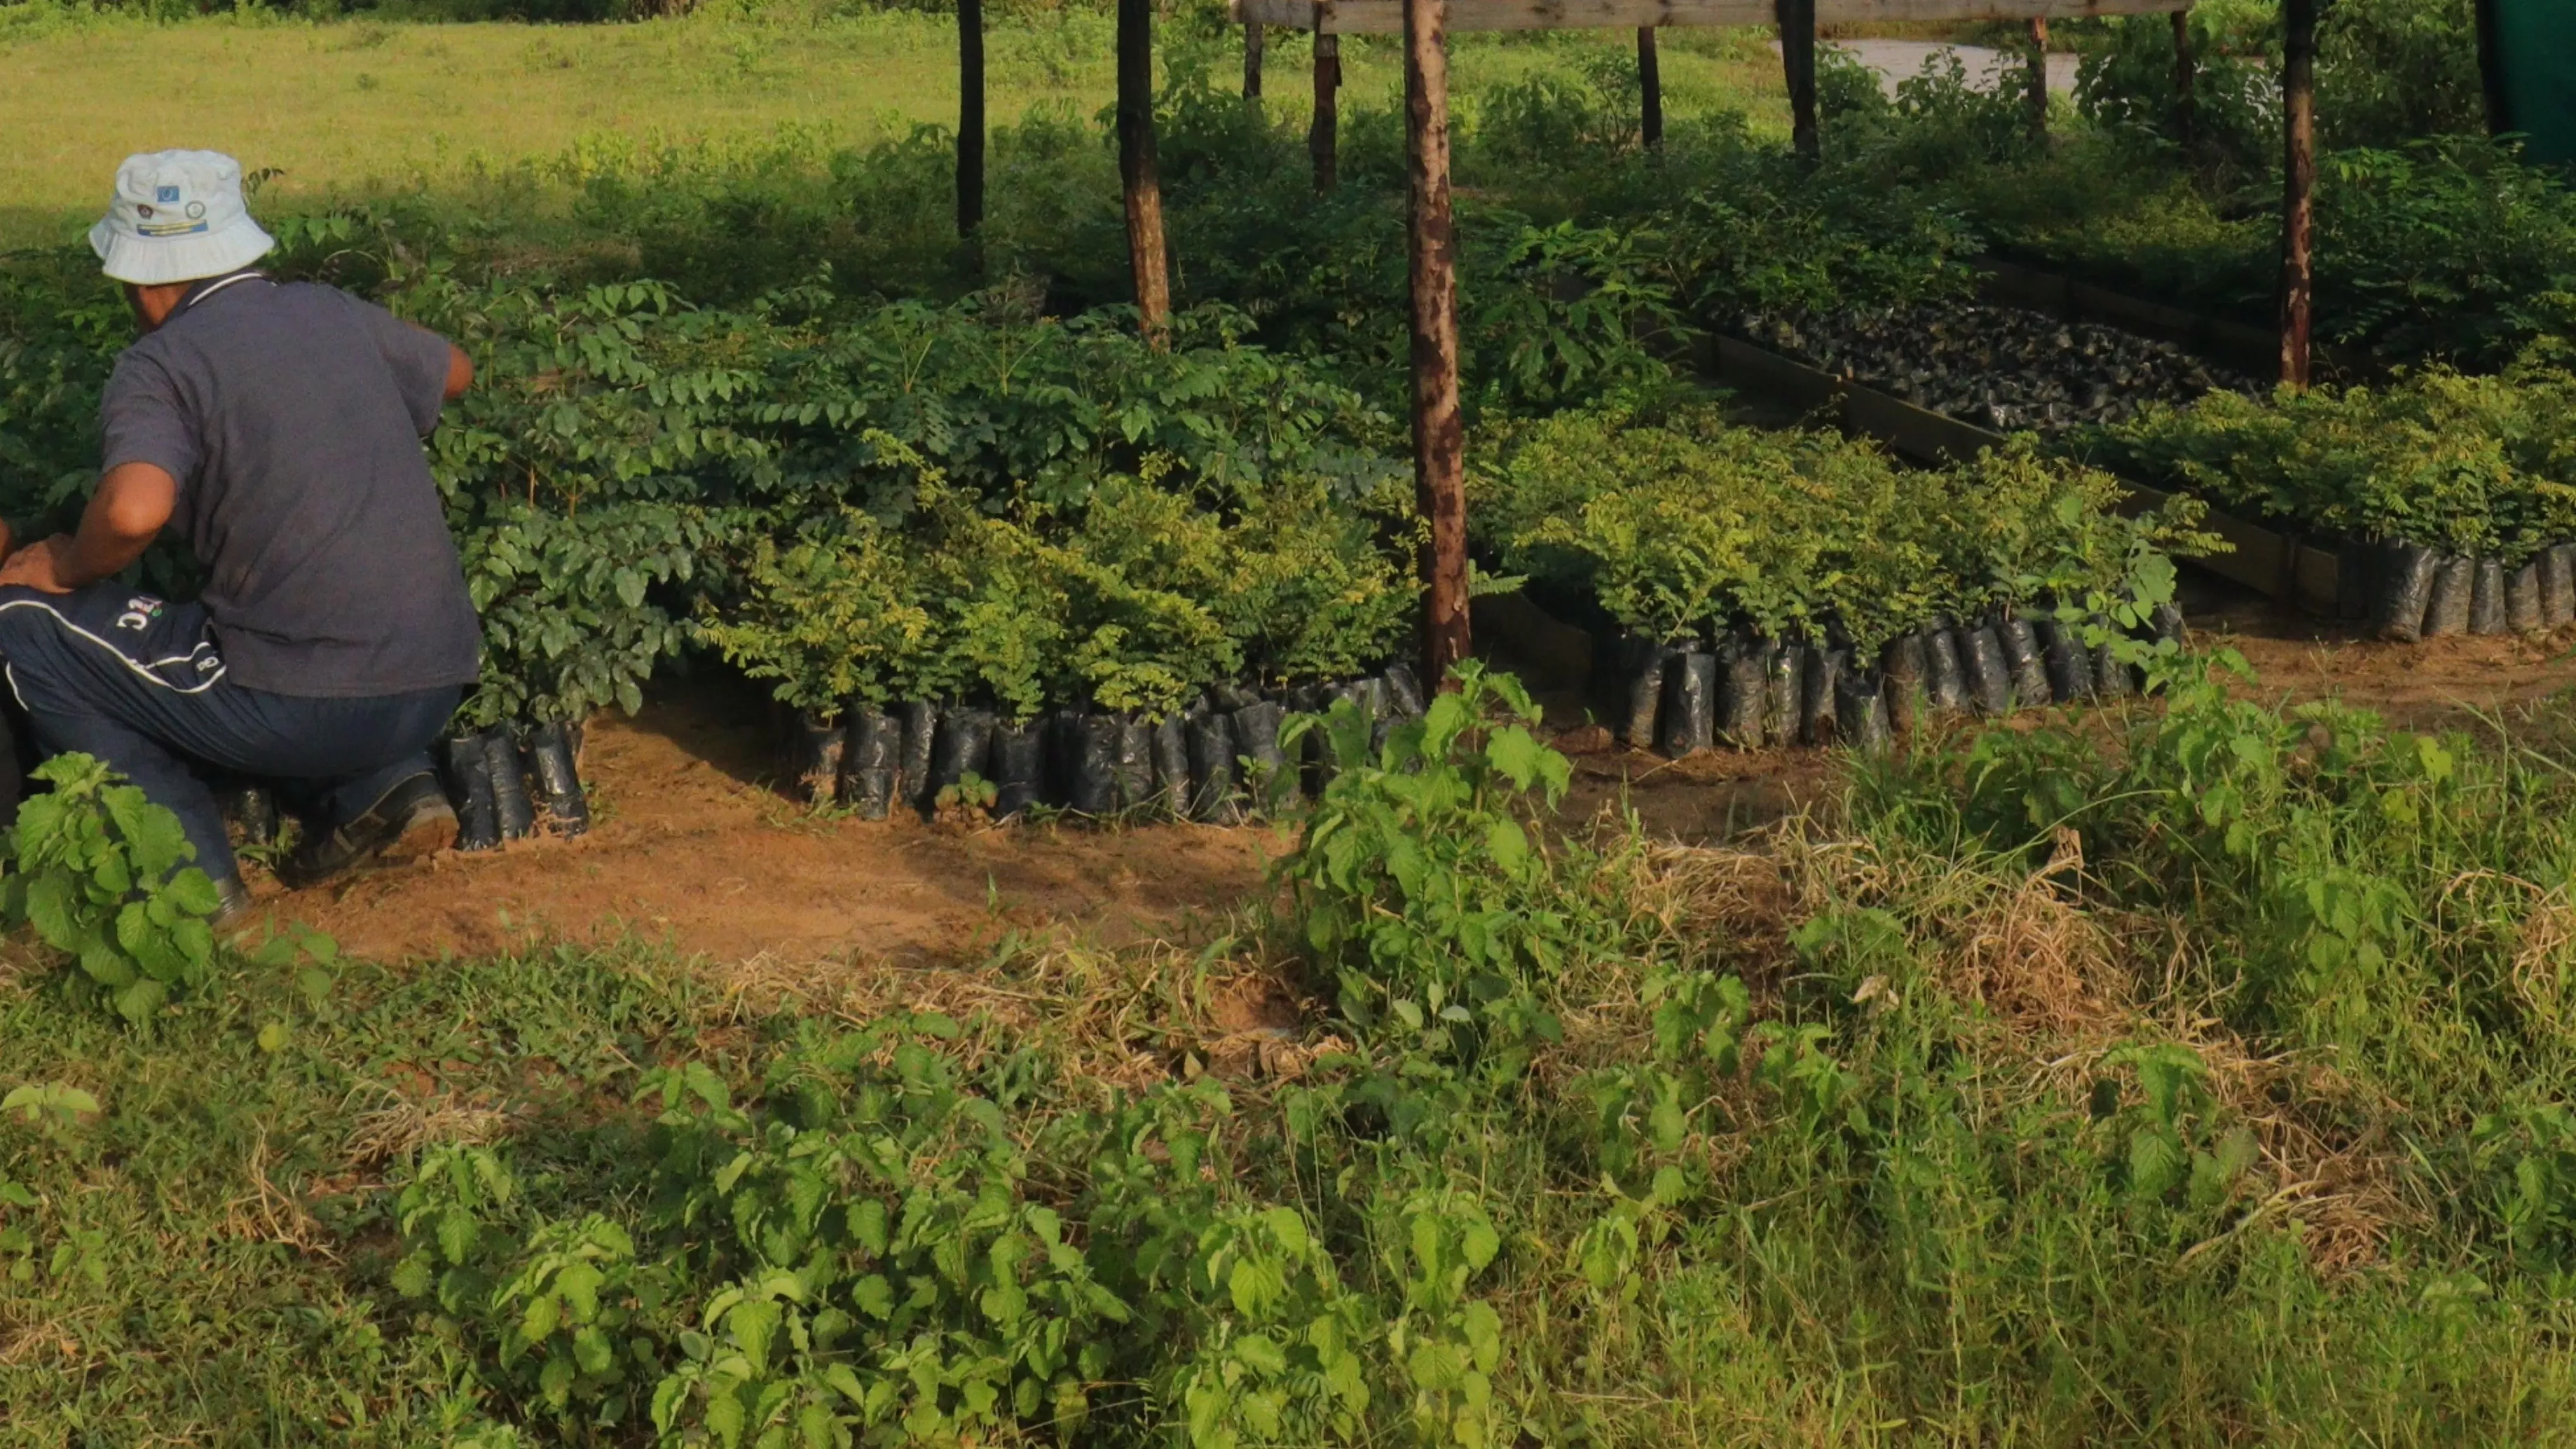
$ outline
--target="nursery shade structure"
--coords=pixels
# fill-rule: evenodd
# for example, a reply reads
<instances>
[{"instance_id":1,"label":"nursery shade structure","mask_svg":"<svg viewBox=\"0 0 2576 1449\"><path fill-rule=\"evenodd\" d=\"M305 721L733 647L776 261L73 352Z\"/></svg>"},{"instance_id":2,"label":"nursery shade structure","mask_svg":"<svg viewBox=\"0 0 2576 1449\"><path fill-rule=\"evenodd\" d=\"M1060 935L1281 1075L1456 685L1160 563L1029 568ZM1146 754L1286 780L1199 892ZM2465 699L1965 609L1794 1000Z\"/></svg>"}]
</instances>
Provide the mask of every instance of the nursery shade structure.
<instances>
[{"instance_id":1,"label":"nursery shade structure","mask_svg":"<svg viewBox=\"0 0 2576 1449\"><path fill-rule=\"evenodd\" d=\"M2048 18L2172 12L2188 8L2190 0L1230 0L1251 50L1269 26L1307 30L1314 36L1314 115L1309 141L1319 190L1334 185L1340 34L1398 34L1404 41L1413 432L1418 505L1428 530L1421 563L1425 590L1424 663L1428 680L1444 680L1449 666L1467 655L1470 641L1463 491L1463 434L1459 398L1455 249L1449 159L1446 35L1449 30L1516 31L1628 27L1637 31L1644 132L1649 146L1661 146L1662 114L1654 30L1665 27L1779 25L1800 153L1816 151L1814 49L1818 25L1829 23L1985 20L2028 21L2038 41ZM1257 92L1257 61L1247 56L1247 93Z\"/></svg>"}]
</instances>

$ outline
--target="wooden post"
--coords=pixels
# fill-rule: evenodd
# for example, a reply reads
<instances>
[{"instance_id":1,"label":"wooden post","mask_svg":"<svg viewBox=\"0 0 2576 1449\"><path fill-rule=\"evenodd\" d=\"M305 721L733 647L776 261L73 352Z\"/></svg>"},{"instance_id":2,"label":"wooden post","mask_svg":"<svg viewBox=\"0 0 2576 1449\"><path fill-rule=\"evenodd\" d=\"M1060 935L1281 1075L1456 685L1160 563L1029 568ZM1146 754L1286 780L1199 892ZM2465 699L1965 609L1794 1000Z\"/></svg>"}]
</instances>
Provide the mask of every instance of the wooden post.
<instances>
[{"instance_id":1,"label":"wooden post","mask_svg":"<svg viewBox=\"0 0 2576 1449\"><path fill-rule=\"evenodd\" d=\"M1820 150L1815 89L1815 0L1775 0L1793 128L1793 146L1798 157L1811 161L1817 159Z\"/></svg>"},{"instance_id":2,"label":"wooden post","mask_svg":"<svg viewBox=\"0 0 2576 1449\"><path fill-rule=\"evenodd\" d=\"M2187 156L2195 147L2196 113L2196 60L2188 10L2179 10L2171 13L2175 53L2174 87L2175 91L2175 126L2178 144Z\"/></svg>"},{"instance_id":3,"label":"wooden post","mask_svg":"<svg viewBox=\"0 0 2576 1449\"><path fill-rule=\"evenodd\" d=\"M1127 235L1141 330L1147 341L1158 349L1168 344L1169 287L1152 105L1152 24L1154 0L1119 0L1117 14L1117 127Z\"/></svg>"},{"instance_id":4,"label":"wooden post","mask_svg":"<svg viewBox=\"0 0 2576 1449\"><path fill-rule=\"evenodd\" d=\"M1408 265L1411 319L1412 416L1418 507L1428 529L1420 562L1425 586L1423 657L1426 684L1440 685L1471 647L1463 473L1463 448L1445 43L1447 0L1403 0L1409 193Z\"/></svg>"},{"instance_id":5,"label":"wooden post","mask_svg":"<svg viewBox=\"0 0 2576 1449\"><path fill-rule=\"evenodd\" d=\"M2494 0L2474 0L2474 18L2486 126L2491 137L2511 132L2514 128L2505 84Z\"/></svg>"},{"instance_id":6,"label":"wooden post","mask_svg":"<svg viewBox=\"0 0 2576 1449\"><path fill-rule=\"evenodd\" d=\"M1636 32L1641 100L1641 142L1648 151L1660 151L1663 140L1663 116L1657 34L1653 26L1640 26Z\"/></svg>"},{"instance_id":7,"label":"wooden post","mask_svg":"<svg viewBox=\"0 0 2576 1449\"><path fill-rule=\"evenodd\" d=\"M1308 140L1316 191L1329 193L1337 183L1337 94L1340 83L1339 36L1320 29L1320 20L1313 39L1313 112Z\"/></svg>"},{"instance_id":8,"label":"wooden post","mask_svg":"<svg viewBox=\"0 0 2576 1449\"><path fill-rule=\"evenodd\" d=\"M1265 45L1265 30L1260 22L1247 22L1244 27L1245 52L1244 59L1243 94L1247 100L1257 101L1262 99L1263 68Z\"/></svg>"},{"instance_id":9,"label":"wooden post","mask_svg":"<svg viewBox=\"0 0 2576 1449\"><path fill-rule=\"evenodd\" d=\"M2285 129L2285 179L2280 336L2280 383L2303 391L2311 380L2312 268L2311 246L2313 222L2315 22L2319 0L2284 0L2285 41L2282 71Z\"/></svg>"},{"instance_id":10,"label":"wooden post","mask_svg":"<svg viewBox=\"0 0 2576 1449\"><path fill-rule=\"evenodd\" d=\"M2033 139L2045 138L2047 130L2048 98L2047 61L2049 38L2048 22L2045 17L2034 17L2028 21L2028 32L2031 48L2028 60L2027 92L2028 128Z\"/></svg>"},{"instance_id":11,"label":"wooden post","mask_svg":"<svg viewBox=\"0 0 2576 1449\"><path fill-rule=\"evenodd\" d=\"M981 0L958 0L960 99L956 165L956 219L959 236L972 239L983 220L986 142L984 41Z\"/></svg>"}]
</instances>

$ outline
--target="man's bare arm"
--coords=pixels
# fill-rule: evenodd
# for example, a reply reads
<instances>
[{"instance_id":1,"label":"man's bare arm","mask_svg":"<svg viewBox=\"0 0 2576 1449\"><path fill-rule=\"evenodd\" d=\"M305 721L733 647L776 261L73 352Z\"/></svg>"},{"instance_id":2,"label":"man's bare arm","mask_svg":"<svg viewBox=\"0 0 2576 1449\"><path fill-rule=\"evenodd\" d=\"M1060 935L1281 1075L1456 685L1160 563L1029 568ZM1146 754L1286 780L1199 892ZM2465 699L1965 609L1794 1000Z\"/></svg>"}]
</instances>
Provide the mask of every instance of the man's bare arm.
<instances>
[{"instance_id":1,"label":"man's bare arm","mask_svg":"<svg viewBox=\"0 0 2576 1449\"><path fill-rule=\"evenodd\" d=\"M450 357L443 393L444 400L452 402L469 390L473 381L474 371L471 361L462 349L451 343L449 347Z\"/></svg>"},{"instance_id":2,"label":"man's bare arm","mask_svg":"<svg viewBox=\"0 0 2576 1449\"><path fill-rule=\"evenodd\" d=\"M86 509L76 534L54 536L16 551L0 569L0 585L23 585L52 593L63 593L112 576L137 560L169 520L175 508L177 483L167 471L150 463L130 462L107 471Z\"/></svg>"}]
</instances>

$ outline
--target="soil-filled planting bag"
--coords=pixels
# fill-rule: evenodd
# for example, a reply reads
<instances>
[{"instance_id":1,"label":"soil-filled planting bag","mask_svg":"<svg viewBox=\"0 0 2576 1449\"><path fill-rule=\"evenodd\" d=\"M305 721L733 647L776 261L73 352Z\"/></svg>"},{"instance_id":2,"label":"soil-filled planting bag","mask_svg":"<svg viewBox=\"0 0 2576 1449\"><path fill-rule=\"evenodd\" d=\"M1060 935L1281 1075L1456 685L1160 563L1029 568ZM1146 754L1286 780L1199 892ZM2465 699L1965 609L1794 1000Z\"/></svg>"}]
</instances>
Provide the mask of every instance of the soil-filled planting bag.
<instances>
[{"instance_id":1,"label":"soil-filled planting bag","mask_svg":"<svg viewBox=\"0 0 2576 1449\"><path fill-rule=\"evenodd\" d=\"M2535 558L2512 573L2506 582L2506 610L2509 627L2519 633L2537 633L2544 627L2544 607L2541 563Z\"/></svg>"},{"instance_id":2,"label":"soil-filled planting bag","mask_svg":"<svg viewBox=\"0 0 2576 1449\"><path fill-rule=\"evenodd\" d=\"M952 707L941 712L935 733L931 767L930 809L937 810L936 795L970 773L991 780L991 746L996 720L993 710L977 707Z\"/></svg>"},{"instance_id":3,"label":"soil-filled planting bag","mask_svg":"<svg viewBox=\"0 0 2576 1449\"><path fill-rule=\"evenodd\" d=\"M1115 783L1115 807L1121 811L1143 808L1150 803L1153 792L1153 727L1138 715L1127 714L1119 716L1112 770Z\"/></svg>"},{"instance_id":4,"label":"soil-filled planting bag","mask_svg":"<svg viewBox=\"0 0 2576 1449\"><path fill-rule=\"evenodd\" d=\"M1969 690L1970 703L1979 715L1999 718L2012 710L2011 679L1999 637L1990 625L1954 631L1955 643L1960 655Z\"/></svg>"},{"instance_id":5,"label":"soil-filled planting bag","mask_svg":"<svg viewBox=\"0 0 2576 1449\"><path fill-rule=\"evenodd\" d=\"M2468 633L2470 627L2476 570L2475 561L2464 556L2443 555L2437 564L2422 631L2423 637L2443 637Z\"/></svg>"},{"instance_id":6,"label":"soil-filled planting bag","mask_svg":"<svg viewBox=\"0 0 2576 1449\"><path fill-rule=\"evenodd\" d=\"M1399 662L1388 666L1383 675L1387 697L1387 711L1390 718L1397 720L1408 720L1421 717L1427 708L1427 698L1417 672L1411 665ZM1649 728L1646 738L1650 740L1653 734Z\"/></svg>"},{"instance_id":7,"label":"soil-filled planting bag","mask_svg":"<svg viewBox=\"0 0 2576 1449\"><path fill-rule=\"evenodd\" d=\"M1274 799L1274 792L1286 788L1280 783L1286 764L1278 737L1287 712L1281 704L1256 698L1254 702L1233 712L1232 721L1235 751L1248 765L1239 779L1257 806Z\"/></svg>"},{"instance_id":8,"label":"soil-filled planting bag","mask_svg":"<svg viewBox=\"0 0 2576 1449\"><path fill-rule=\"evenodd\" d=\"M1336 772L1327 727L1319 725L1308 730L1297 745L1296 758L1288 762L1298 778L1299 788L1308 795L1319 797ZM1286 713L1311 715L1328 720L1333 705L1342 695L1337 689L1318 683L1310 683L1290 688L1284 702Z\"/></svg>"},{"instance_id":9,"label":"soil-filled planting bag","mask_svg":"<svg viewBox=\"0 0 2576 1449\"><path fill-rule=\"evenodd\" d=\"M840 802L864 820L885 820L895 798L902 741L902 726L896 715L878 707L855 704L845 711L846 733L838 791Z\"/></svg>"},{"instance_id":10,"label":"soil-filled planting bag","mask_svg":"<svg viewBox=\"0 0 2576 1449\"><path fill-rule=\"evenodd\" d=\"M1802 695L1797 740L1804 745L1819 747L1835 743L1839 735L1838 704L1841 678L1849 666L1850 650L1838 647L1810 649L1802 681Z\"/></svg>"},{"instance_id":11,"label":"soil-filled planting bag","mask_svg":"<svg viewBox=\"0 0 2576 1449\"><path fill-rule=\"evenodd\" d=\"M272 844L278 836L280 824L279 816L273 793L265 786L253 783L240 783L224 789L219 796L219 808L223 816L239 833L244 843L255 846Z\"/></svg>"},{"instance_id":12,"label":"soil-filled planting bag","mask_svg":"<svg viewBox=\"0 0 2576 1449\"><path fill-rule=\"evenodd\" d=\"M1835 716L1842 742L1855 749L1872 752L1884 751L1890 745L1891 733L1886 700L1897 689L1881 670L1853 663L1839 670L1835 683Z\"/></svg>"},{"instance_id":13,"label":"soil-filled planting bag","mask_svg":"<svg viewBox=\"0 0 2576 1449\"><path fill-rule=\"evenodd\" d=\"M898 796L925 817L933 811L936 788L932 766L939 713L932 703L915 700L898 708L901 731L898 762Z\"/></svg>"},{"instance_id":14,"label":"soil-filled planting bag","mask_svg":"<svg viewBox=\"0 0 2576 1449\"><path fill-rule=\"evenodd\" d=\"M1926 666L1924 689L1926 702L1935 710L1954 711L1966 708L1968 695L1964 664L1955 638L1946 624L1939 624L1923 632Z\"/></svg>"},{"instance_id":15,"label":"soil-filled planting bag","mask_svg":"<svg viewBox=\"0 0 2576 1449\"><path fill-rule=\"evenodd\" d=\"M1784 747L1796 744L1800 738L1806 676L1812 651L1804 645L1784 640L1771 657L1762 729L1765 740L1774 747Z\"/></svg>"},{"instance_id":16,"label":"soil-filled planting bag","mask_svg":"<svg viewBox=\"0 0 2576 1449\"><path fill-rule=\"evenodd\" d=\"M1997 620L1994 629L2011 683L2012 694L2020 704L2033 707L2044 705L2052 699L2053 693L2041 654L2037 633L2029 619L2009 611Z\"/></svg>"},{"instance_id":17,"label":"soil-filled planting bag","mask_svg":"<svg viewBox=\"0 0 2576 1449\"><path fill-rule=\"evenodd\" d=\"M502 723L483 733L481 746L495 805L495 818L501 840L507 841L527 838L535 833L535 814L526 789L514 727Z\"/></svg>"},{"instance_id":18,"label":"soil-filled planting bag","mask_svg":"<svg viewBox=\"0 0 2576 1449\"><path fill-rule=\"evenodd\" d=\"M2576 545L2560 544L2545 550L2541 559L2542 572L2543 628L2554 629L2576 621Z\"/></svg>"},{"instance_id":19,"label":"soil-filled planting bag","mask_svg":"<svg viewBox=\"0 0 2576 1449\"><path fill-rule=\"evenodd\" d=\"M789 771L797 798L820 804L831 804L836 797L846 734L842 721L836 716L828 717L816 711L802 710L796 714L790 739Z\"/></svg>"},{"instance_id":20,"label":"soil-filled planting bag","mask_svg":"<svg viewBox=\"0 0 2576 1449\"><path fill-rule=\"evenodd\" d=\"M2505 574L2500 562L2492 557L2475 560L2475 580L2469 619L2470 633L2481 635L2500 635L2508 632Z\"/></svg>"},{"instance_id":21,"label":"soil-filled planting bag","mask_svg":"<svg viewBox=\"0 0 2576 1449\"><path fill-rule=\"evenodd\" d=\"M1879 670L1862 672L1881 675L1886 720L1892 732L1909 733L1918 726L1928 661L1922 638L1919 634L1909 634L1887 644L1881 651Z\"/></svg>"},{"instance_id":22,"label":"soil-filled planting bag","mask_svg":"<svg viewBox=\"0 0 2576 1449\"><path fill-rule=\"evenodd\" d=\"M1662 737L1657 730L1668 685L1669 663L1678 653L1652 640L1630 635L1626 641L1624 687L1627 706L1621 739L1633 749L1652 749Z\"/></svg>"},{"instance_id":23,"label":"soil-filled planting bag","mask_svg":"<svg viewBox=\"0 0 2576 1449\"><path fill-rule=\"evenodd\" d=\"M1070 803L1073 810L1089 816L1106 816L1114 811L1116 800L1115 756L1119 744L1120 720L1112 714L1094 713L1081 716L1073 738L1078 742L1073 757L1070 778Z\"/></svg>"},{"instance_id":24,"label":"soil-filled planting bag","mask_svg":"<svg viewBox=\"0 0 2576 1449\"><path fill-rule=\"evenodd\" d=\"M2433 551L2420 545L2392 544L2386 549L2373 603L2370 632L2385 641L2413 643L2423 638L2440 559Z\"/></svg>"},{"instance_id":25,"label":"soil-filled planting bag","mask_svg":"<svg viewBox=\"0 0 2576 1449\"><path fill-rule=\"evenodd\" d=\"M1189 802L1189 817L1200 822L1229 824L1240 817L1240 798L1237 785L1238 753L1230 714L1201 712L1188 716L1184 725L1192 786Z\"/></svg>"},{"instance_id":26,"label":"soil-filled planting bag","mask_svg":"<svg viewBox=\"0 0 2576 1449\"><path fill-rule=\"evenodd\" d=\"M2120 659L2116 640L2106 639L2093 653L2094 678L2097 696L2103 699L2118 699L2132 697L2137 693L2137 682L2130 665Z\"/></svg>"},{"instance_id":27,"label":"soil-filled planting bag","mask_svg":"<svg viewBox=\"0 0 2576 1449\"><path fill-rule=\"evenodd\" d=\"M1152 811L1159 818L1183 819L1188 813L1191 774L1186 725L1182 715L1166 715L1151 726Z\"/></svg>"},{"instance_id":28,"label":"soil-filled planting bag","mask_svg":"<svg viewBox=\"0 0 2576 1449\"><path fill-rule=\"evenodd\" d=\"M439 743L440 762L459 825L457 850L476 851L498 847L500 836L493 787L480 733L449 737Z\"/></svg>"},{"instance_id":29,"label":"soil-filled planting bag","mask_svg":"<svg viewBox=\"0 0 2576 1449\"><path fill-rule=\"evenodd\" d=\"M1771 669L1778 650L1773 640L1737 638L1722 643L1717 657L1719 672L1715 714L1716 738L1711 742L1746 750L1763 748Z\"/></svg>"},{"instance_id":30,"label":"soil-filled planting bag","mask_svg":"<svg viewBox=\"0 0 2576 1449\"><path fill-rule=\"evenodd\" d=\"M2380 544L2348 541L2338 548L2336 613L2339 618L2350 621L2363 621L2371 616L2372 602L2376 597L2376 581L2384 550Z\"/></svg>"},{"instance_id":31,"label":"soil-filled planting bag","mask_svg":"<svg viewBox=\"0 0 2576 1449\"><path fill-rule=\"evenodd\" d=\"M1666 691L1661 717L1662 727L1660 747L1667 756L1677 759L1714 747L1722 679L1718 654L1691 651L1674 653L1665 669Z\"/></svg>"},{"instance_id":32,"label":"soil-filled planting bag","mask_svg":"<svg viewBox=\"0 0 2576 1449\"><path fill-rule=\"evenodd\" d=\"M535 785L537 814L547 830L568 839L586 833L591 821L584 791L579 781L575 758L576 744L572 730L560 720L532 725L524 740L528 779ZM841 750L833 749L835 773L834 793L841 761Z\"/></svg>"},{"instance_id":33,"label":"soil-filled planting bag","mask_svg":"<svg viewBox=\"0 0 2576 1449\"><path fill-rule=\"evenodd\" d=\"M996 725L989 748L996 796L990 812L995 820L1010 820L1023 815L1042 798L1045 769L1045 725L1039 720Z\"/></svg>"},{"instance_id":34,"label":"soil-filled planting bag","mask_svg":"<svg viewBox=\"0 0 2576 1449\"><path fill-rule=\"evenodd\" d=\"M2048 680L2051 699L2060 704L2079 701L2091 697L2094 682L2089 660L2083 645L2080 630L2048 616L2035 621L2034 629L2040 642L2042 664Z\"/></svg>"},{"instance_id":35,"label":"soil-filled planting bag","mask_svg":"<svg viewBox=\"0 0 2576 1449\"><path fill-rule=\"evenodd\" d=\"M2171 642L2179 645L2185 642L2188 631L2186 618L2179 603L2169 600L2156 606L2152 612L2148 626L2150 637L2157 642Z\"/></svg>"}]
</instances>

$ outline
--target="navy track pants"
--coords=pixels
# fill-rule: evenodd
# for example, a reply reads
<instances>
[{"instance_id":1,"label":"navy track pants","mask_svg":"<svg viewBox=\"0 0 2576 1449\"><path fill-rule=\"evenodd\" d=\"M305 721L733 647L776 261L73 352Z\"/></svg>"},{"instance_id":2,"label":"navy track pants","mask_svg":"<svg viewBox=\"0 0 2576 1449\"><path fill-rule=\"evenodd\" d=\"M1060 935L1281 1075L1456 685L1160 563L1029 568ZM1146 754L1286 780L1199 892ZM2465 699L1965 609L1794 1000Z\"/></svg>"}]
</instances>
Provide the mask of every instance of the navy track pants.
<instances>
[{"instance_id":1,"label":"navy track pants","mask_svg":"<svg viewBox=\"0 0 2576 1449\"><path fill-rule=\"evenodd\" d=\"M57 595L18 586L0 587L0 662L43 754L82 752L104 761L178 816L205 872L219 882L238 875L210 780L223 775L268 784L309 830L331 830L363 813L399 781L433 767L427 752L460 701L456 685L373 698L312 698L259 691L229 682L204 609L195 603L171 603L112 582Z\"/></svg>"}]
</instances>

